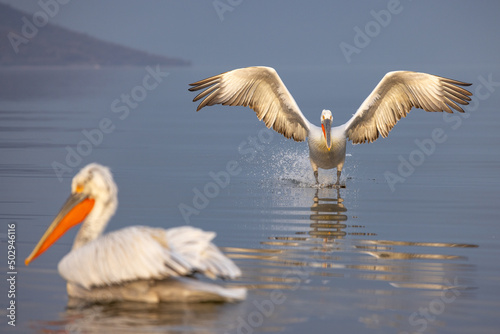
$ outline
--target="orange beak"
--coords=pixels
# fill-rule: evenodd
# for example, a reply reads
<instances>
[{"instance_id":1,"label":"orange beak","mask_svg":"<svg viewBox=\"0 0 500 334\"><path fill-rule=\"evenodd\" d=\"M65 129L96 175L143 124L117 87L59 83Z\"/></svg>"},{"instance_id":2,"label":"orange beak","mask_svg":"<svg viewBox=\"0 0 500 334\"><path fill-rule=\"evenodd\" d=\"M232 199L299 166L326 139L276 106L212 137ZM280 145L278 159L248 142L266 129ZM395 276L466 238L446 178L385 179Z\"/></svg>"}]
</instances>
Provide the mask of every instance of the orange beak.
<instances>
[{"instance_id":1,"label":"orange beak","mask_svg":"<svg viewBox=\"0 0 500 334\"><path fill-rule=\"evenodd\" d=\"M29 256L25 260L25 264L26 266L45 251L72 227L82 222L87 216L93 208L95 200L90 198L86 195L81 193L75 193L70 195L59 212Z\"/></svg>"},{"instance_id":2,"label":"orange beak","mask_svg":"<svg viewBox=\"0 0 500 334\"><path fill-rule=\"evenodd\" d=\"M326 144L328 151L330 151L331 147L331 119L327 118L322 121L322 130L325 138Z\"/></svg>"}]
</instances>

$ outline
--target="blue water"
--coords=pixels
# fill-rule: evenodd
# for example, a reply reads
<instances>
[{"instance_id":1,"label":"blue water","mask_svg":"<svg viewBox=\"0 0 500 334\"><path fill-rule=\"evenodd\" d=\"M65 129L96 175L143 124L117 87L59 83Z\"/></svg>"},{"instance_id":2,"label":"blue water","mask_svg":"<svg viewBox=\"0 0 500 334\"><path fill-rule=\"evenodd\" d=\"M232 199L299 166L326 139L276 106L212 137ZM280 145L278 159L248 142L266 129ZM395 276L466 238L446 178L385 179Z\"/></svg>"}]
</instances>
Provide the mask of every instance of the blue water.
<instances>
[{"instance_id":1,"label":"blue water","mask_svg":"<svg viewBox=\"0 0 500 334\"><path fill-rule=\"evenodd\" d=\"M6 275L8 224L15 224L16 256L16 328L7 325L8 286L2 281L2 332L53 332L89 333L114 332L301 333L307 332L389 333L498 333L500 304L500 230L498 204L500 189L499 87L482 88L465 115L448 118L414 109L387 137L372 144L349 146L342 182L347 186L339 190L315 187L305 143L296 143L266 129L250 109L215 106L198 111L186 84L228 70L223 68L163 69L166 74L152 91L140 88L148 71L144 68L112 69L7 69L1 70L0 111L0 206L2 257L0 268ZM28 267L22 264L69 193L71 177L86 164L95 161L111 167L119 188L119 209L108 227L108 231L135 224L166 227L190 224L217 232L216 243L242 268L243 277L229 284L249 287L248 300L237 304L165 305L117 304L68 309L65 283L57 272L57 263L70 248L76 231L72 231ZM318 125L321 109L332 109L335 124L345 123L385 73L379 69L350 70L334 69L277 69L307 118ZM450 67L432 69L434 73L473 83L472 92L491 74L493 81L500 81L500 69L483 67L466 69ZM221 175L231 169L228 183L217 187L213 175ZM334 172L320 170L320 181L325 184L334 181ZM130 104L121 101L123 94L131 96ZM82 131L94 135L92 144Z\"/></svg>"}]
</instances>

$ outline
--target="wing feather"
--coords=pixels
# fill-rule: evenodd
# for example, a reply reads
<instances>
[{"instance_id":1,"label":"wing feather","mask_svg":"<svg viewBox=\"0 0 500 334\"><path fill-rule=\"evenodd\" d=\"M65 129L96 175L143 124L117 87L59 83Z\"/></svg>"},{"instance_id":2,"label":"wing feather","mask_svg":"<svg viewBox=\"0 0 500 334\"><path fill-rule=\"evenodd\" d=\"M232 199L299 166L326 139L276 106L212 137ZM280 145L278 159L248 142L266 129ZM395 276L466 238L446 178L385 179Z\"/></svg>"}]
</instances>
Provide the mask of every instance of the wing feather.
<instances>
[{"instance_id":1,"label":"wing feather","mask_svg":"<svg viewBox=\"0 0 500 334\"><path fill-rule=\"evenodd\" d=\"M86 288L116 284L143 279L163 279L169 277L184 276L199 272L211 278L234 278L241 275L239 268L216 247L211 241L216 235L212 232L207 232L188 226L169 229L152 228L140 226L134 226L109 233L79 248L72 251L61 260L58 267L60 273L67 281L78 284Z\"/></svg>"},{"instance_id":2,"label":"wing feather","mask_svg":"<svg viewBox=\"0 0 500 334\"><path fill-rule=\"evenodd\" d=\"M203 99L199 105L197 111L206 106L211 106L217 104L249 107L255 111L259 120L263 121L268 128L272 128L279 133L283 134L286 138L291 138L297 141L305 141L310 128L310 123L304 116L293 98L274 69L269 67L248 67L227 72L192 83L190 91L204 90L193 99L194 102Z\"/></svg>"},{"instance_id":3,"label":"wing feather","mask_svg":"<svg viewBox=\"0 0 500 334\"><path fill-rule=\"evenodd\" d=\"M390 131L401 118L406 116L413 107L419 108L431 112L444 112L452 113L454 109L460 112L465 112L460 105L468 105L472 93L459 86L467 86L471 84L455 80L424 73L405 71L388 72L349 121L344 126L346 136L355 144L375 141L379 136L387 137Z\"/></svg>"}]
</instances>

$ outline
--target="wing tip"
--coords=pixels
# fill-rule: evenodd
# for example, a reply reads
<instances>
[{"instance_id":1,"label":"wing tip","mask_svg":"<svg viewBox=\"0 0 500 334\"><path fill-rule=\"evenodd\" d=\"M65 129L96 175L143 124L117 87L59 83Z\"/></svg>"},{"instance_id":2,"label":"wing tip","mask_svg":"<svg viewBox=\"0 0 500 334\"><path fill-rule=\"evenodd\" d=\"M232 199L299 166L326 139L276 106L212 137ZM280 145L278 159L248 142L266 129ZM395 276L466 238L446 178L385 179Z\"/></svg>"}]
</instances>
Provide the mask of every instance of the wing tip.
<instances>
[{"instance_id":1,"label":"wing tip","mask_svg":"<svg viewBox=\"0 0 500 334\"><path fill-rule=\"evenodd\" d=\"M465 86L470 86L473 84L471 83L466 83L464 82L460 85Z\"/></svg>"}]
</instances>

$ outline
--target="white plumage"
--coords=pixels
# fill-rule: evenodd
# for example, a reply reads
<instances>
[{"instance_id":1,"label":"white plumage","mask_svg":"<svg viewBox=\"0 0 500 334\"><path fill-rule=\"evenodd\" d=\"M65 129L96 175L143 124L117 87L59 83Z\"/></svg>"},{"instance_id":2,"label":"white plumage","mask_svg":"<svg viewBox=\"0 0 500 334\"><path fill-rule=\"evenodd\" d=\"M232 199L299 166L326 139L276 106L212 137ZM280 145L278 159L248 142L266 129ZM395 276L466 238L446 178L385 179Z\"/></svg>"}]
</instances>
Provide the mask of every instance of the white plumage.
<instances>
[{"instance_id":1,"label":"white plumage","mask_svg":"<svg viewBox=\"0 0 500 334\"><path fill-rule=\"evenodd\" d=\"M217 104L236 106L248 106L255 111L259 120L263 120L268 128L272 128L286 137L299 142L309 138L310 159L316 180L318 183L318 168L328 169L337 168L337 186L344 165L346 140L350 140L355 144L375 141L379 136L387 137L389 132L401 117L405 117L413 107L436 112L445 111L451 113L453 109L464 112L460 105L467 105L472 93L458 86L469 86L470 84L429 74L407 71L388 72L347 123L331 128L333 118L329 110L323 110L321 117L322 126L318 127L310 123L304 116L293 98L274 69L269 67L249 67L226 72L191 84L190 91L204 90L193 99L194 102L203 99L197 109Z\"/></svg>"},{"instance_id":2,"label":"white plumage","mask_svg":"<svg viewBox=\"0 0 500 334\"><path fill-rule=\"evenodd\" d=\"M89 212L85 215L83 224L75 239L73 249L60 262L58 266L59 273L68 283L68 294L73 297L103 302L125 300L152 302L171 301L232 301L244 299L246 295L245 288L226 288L196 280L192 275L200 273L214 279L218 278L233 279L241 275L240 269L212 243L215 233L188 226L167 229L138 226L127 227L101 236L102 231L117 208L117 189L109 169L97 164L90 164L81 170L75 177L72 184L72 194L26 262L28 263L43 252L43 244L50 234L55 233L58 225L67 224L74 209L86 200L95 201Z\"/></svg>"},{"instance_id":3,"label":"white plumage","mask_svg":"<svg viewBox=\"0 0 500 334\"><path fill-rule=\"evenodd\" d=\"M159 280L169 277L175 277L191 275L198 272L214 279L218 277L233 279L241 275L241 271L210 242L216 235L212 232L207 232L188 226L168 229L154 228L142 226L133 226L106 234L68 253L58 264L59 274L69 282L78 284L88 289L98 286L109 285L143 279L154 279Z\"/></svg>"},{"instance_id":4,"label":"white plumage","mask_svg":"<svg viewBox=\"0 0 500 334\"><path fill-rule=\"evenodd\" d=\"M387 73L373 91L365 100L350 120L343 125L346 136L355 144L375 141L380 136L387 137L390 131L401 118L406 116L414 106L429 112L444 112L453 113L452 108L460 112L465 112L458 104L467 105L472 93L456 85L470 86L470 84L429 74L406 71L395 71Z\"/></svg>"}]
</instances>

